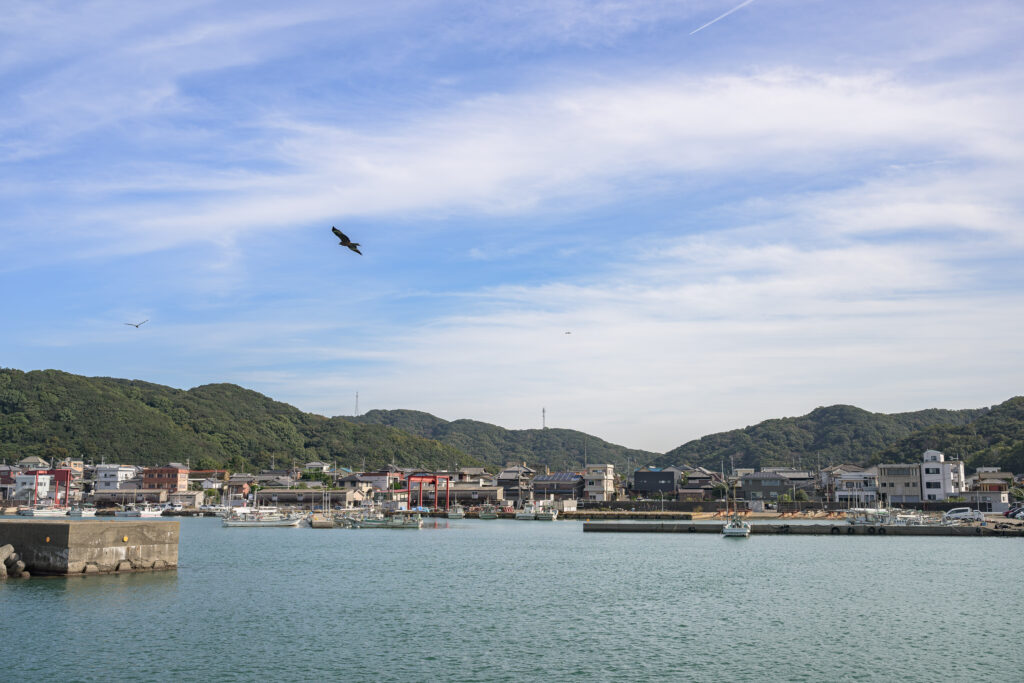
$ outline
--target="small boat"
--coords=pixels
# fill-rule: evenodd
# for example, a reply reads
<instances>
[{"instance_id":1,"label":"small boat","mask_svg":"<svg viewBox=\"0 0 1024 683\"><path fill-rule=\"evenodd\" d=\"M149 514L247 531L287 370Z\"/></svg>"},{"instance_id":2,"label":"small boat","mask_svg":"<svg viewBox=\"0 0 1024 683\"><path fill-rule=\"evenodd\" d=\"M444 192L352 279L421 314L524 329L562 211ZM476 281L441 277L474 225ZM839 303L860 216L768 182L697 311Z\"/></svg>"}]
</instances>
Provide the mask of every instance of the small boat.
<instances>
[{"instance_id":1,"label":"small boat","mask_svg":"<svg viewBox=\"0 0 1024 683\"><path fill-rule=\"evenodd\" d=\"M122 510L118 510L114 512L115 517L153 518L162 516L163 508L147 504L142 506L129 505Z\"/></svg>"},{"instance_id":2,"label":"small boat","mask_svg":"<svg viewBox=\"0 0 1024 683\"><path fill-rule=\"evenodd\" d=\"M222 519L222 527L298 527L305 517L301 515L288 515L280 512L275 508L247 508L242 511L236 510Z\"/></svg>"},{"instance_id":3,"label":"small boat","mask_svg":"<svg viewBox=\"0 0 1024 683\"><path fill-rule=\"evenodd\" d=\"M75 506L70 508L67 514L71 517L84 518L91 517L95 517L96 513L96 507L79 506Z\"/></svg>"},{"instance_id":4,"label":"small boat","mask_svg":"<svg viewBox=\"0 0 1024 683\"><path fill-rule=\"evenodd\" d=\"M483 505L479 514L479 519L486 520L498 519L499 515L495 506L490 504Z\"/></svg>"},{"instance_id":5,"label":"small boat","mask_svg":"<svg viewBox=\"0 0 1024 683\"><path fill-rule=\"evenodd\" d=\"M408 529L420 529L423 525L422 517L418 512L402 511L396 511L388 518L383 528Z\"/></svg>"},{"instance_id":6,"label":"small boat","mask_svg":"<svg viewBox=\"0 0 1024 683\"><path fill-rule=\"evenodd\" d=\"M532 504L525 504L520 510L516 511L515 516L516 520L536 520L536 507Z\"/></svg>"},{"instance_id":7,"label":"small boat","mask_svg":"<svg viewBox=\"0 0 1024 683\"><path fill-rule=\"evenodd\" d=\"M740 518L738 514L733 514L727 523L723 526L721 534L725 537L741 537L745 538L749 536L751 532L751 527L750 523Z\"/></svg>"},{"instance_id":8,"label":"small boat","mask_svg":"<svg viewBox=\"0 0 1024 683\"><path fill-rule=\"evenodd\" d=\"M539 521L553 521L557 519L558 511L555 507L548 505L542 505L537 508L535 515L535 519Z\"/></svg>"},{"instance_id":9,"label":"small boat","mask_svg":"<svg viewBox=\"0 0 1024 683\"><path fill-rule=\"evenodd\" d=\"M464 519L466 515L465 516L465 511L462 505L457 503L450 507L447 513L447 519Z\"/></svg>"},{"instance_id":10,"label":"small boat","mask_svg":"<svg viewBox=\"0 0 1024 683\"><path fill-rule=\"evenodd\" d=\"M67 508L48 506L26 506L18 509L17 514L21 516L34 517L60 517L67 516L68 512Z\"/></svg>"}]
</instances>

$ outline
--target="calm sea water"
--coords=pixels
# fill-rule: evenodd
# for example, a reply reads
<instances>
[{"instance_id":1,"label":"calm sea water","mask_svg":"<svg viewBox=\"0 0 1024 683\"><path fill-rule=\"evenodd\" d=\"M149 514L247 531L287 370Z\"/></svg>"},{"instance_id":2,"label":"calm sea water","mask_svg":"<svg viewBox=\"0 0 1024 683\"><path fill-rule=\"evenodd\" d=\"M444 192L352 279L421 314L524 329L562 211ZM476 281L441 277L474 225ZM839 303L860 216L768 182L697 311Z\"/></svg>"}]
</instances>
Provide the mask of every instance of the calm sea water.
<instances>
[{"instance_id":1,"label":"calm sea water","mask_svg":"<svg viewBox=\"0 0 1024 683\"><path fill-rule=\"evenodd\" d=\"M711 534L584 534L579 522L439 521L419 530L224 529L216 519L182 519L179 568L176 572L7 582L0 586L0 681L507 681L783 680L796 681L947 681L1024 679L1024 581L1024 541L1018 539L761 536L731 541Z\"/></svg>"}]
</instances>

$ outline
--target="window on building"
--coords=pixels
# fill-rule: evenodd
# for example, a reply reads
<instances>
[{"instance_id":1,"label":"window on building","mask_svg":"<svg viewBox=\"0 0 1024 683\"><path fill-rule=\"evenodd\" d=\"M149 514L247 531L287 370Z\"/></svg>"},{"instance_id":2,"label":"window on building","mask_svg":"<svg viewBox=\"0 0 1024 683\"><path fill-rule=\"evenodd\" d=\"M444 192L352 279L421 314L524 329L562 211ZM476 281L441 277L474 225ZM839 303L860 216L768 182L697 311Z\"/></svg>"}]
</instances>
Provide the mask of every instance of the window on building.
<instances>
[{"instance_id":1,"label":"window on building","mask_svg":"<svg viewBox=\"0 0 1024 683\"><path fill-rule=\"evenodd\" d=\"M941 482L926 482L925 487L929 489L934 489L941 488Z\"/></svg>"},{"instance_id":2,"label":"window on building","mask_svg":"<svg viewBox=\"0 0 1024 683\"><path fill-rule=\"evenodd\" d=\"M925 474L933 475L935 474L939 474L941 469L937 468L925 468Z\"/></svg>"}]
</instances>

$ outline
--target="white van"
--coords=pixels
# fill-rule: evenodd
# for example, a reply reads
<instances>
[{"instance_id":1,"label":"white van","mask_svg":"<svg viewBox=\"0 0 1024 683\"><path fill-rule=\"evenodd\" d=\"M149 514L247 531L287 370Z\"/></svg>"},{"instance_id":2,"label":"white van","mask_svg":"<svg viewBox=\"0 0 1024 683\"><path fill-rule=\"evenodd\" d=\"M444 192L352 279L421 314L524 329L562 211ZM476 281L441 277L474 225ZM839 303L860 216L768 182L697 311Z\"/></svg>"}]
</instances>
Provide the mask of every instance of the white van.
<instances>
[{"instance_id":1,"label":"white van","mask_svg":"<svg viewBox=\"0 0 1024 683\"><path fill-rule=\"evenodd\" d=\"M943 522L960 520L965 521L976 521L981 522L985 521L985 515L979 510L975 510L968 507L954 508L944 513L942 519Z\"/></svg>"}]
</instances>

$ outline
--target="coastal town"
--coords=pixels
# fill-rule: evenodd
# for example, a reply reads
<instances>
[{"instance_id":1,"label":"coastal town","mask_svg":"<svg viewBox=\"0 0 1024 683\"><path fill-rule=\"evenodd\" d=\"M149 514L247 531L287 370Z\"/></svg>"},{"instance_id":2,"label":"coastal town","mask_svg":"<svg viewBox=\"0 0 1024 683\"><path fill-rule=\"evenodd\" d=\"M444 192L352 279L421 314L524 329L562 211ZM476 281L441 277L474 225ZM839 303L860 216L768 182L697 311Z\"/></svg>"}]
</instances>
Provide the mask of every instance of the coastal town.
<instances>
[{"instance_id":1,"label":"coastal town","mask_svg":"<svg viewBox=\"0 0 1024 683\"><path fill-rule=\"evenodd\" d=\"M245 506L281 507L311 511L375 507L387 511L447 511L456 505L472 512L486 505L508 514L532 505L554 508L565 515L578 511L717 513L725 509L766 516L878 507L914 508L940 512L964 506L983 514L1002 515L1020 501L1024 476L986 466L967 474L963 462L930 449L916 463L888 463L868 467L840 464L814 470L786 467L738 468L725 474L702 467L639 467L623 475L611 464L589 464L580 470L557 472L513 462L496 472L476 467L429 471L391 466L362 472L320 461L254 473L190 469L189 464L173 463L155 467L62 460L50 463L34 455L0 467L0 510L4 514L55 515L85 508L108 514L144 506L167 515L222 511Z\"/></svg>"}]
</instances>

